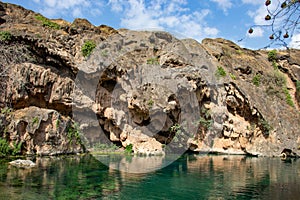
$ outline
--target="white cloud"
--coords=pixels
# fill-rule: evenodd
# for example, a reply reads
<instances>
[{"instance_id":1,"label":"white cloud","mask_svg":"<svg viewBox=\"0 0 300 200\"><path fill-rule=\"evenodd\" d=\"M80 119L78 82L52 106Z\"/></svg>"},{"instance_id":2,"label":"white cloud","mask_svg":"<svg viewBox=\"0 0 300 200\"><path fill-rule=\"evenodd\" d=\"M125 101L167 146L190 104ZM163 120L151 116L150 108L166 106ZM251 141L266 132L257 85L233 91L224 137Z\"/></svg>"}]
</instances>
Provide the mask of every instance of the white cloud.
<instances>
[{"instance_id":1,"label":"white cloud","mask_svg":"<svg viewBox=\"0 0 300 200\"><path fill-rule=\"evenodd\" d=\"M108 2L108 6L109 5L111 6L111 10L115 12L122 12L123 10L123 6L121 1L119 0L109 0Z\"/></svg>"},{"instance_id":2,"label":"white cloud","mask_svg":"<svg viewBox=\"0 0 300 200\"><path fill-rule=\"evenodd\" d=\"M209 36L216 36L219 32L219 30L215 28L205 27L204 30L205 34Z\"/></svg>"},{"instance_id":3,"label":"white cloud","mask_svg":"<svg viewBox=\"0 0 300 200\"><path fill-rule=\"evenodd\" d=\"M205 19L210 13L210 10L206 9L195 11L191 13L189 8L187 6L187 0L155 0L151 1L137 0L130 0L126 1L118 0L110 0L108 4L113 12L118 12L122 11L123 16L121 19L121 26L125 28L133 29L137 30L144 29L148 29L171 30L175 32L179 32L186 37L191 37L200 40L205 37L212 36L216 36L219 32L216 27L211 27L206 24Z\"/></svg>"},{"instance_id":4,"label":"white cloud","mask_svg":"<svg viewBox=\"0 0 300 200\"><path fill-rule=\"evenodd\" d=\"M291 42L289 43L289 47L297 49L300 49L300 34L295 34L297 35L293 35L292 39L291 37Z\"/></svg>"},{"instance_id":5,"label":"white cloud","mask_svg":"<svg viewBox=\"0 0 300 200\"><path fill-rule=\"evenodd\" d=\"M242 0L242 3L246 4L259 5L264 5L265 2L261 0Z\"/></svg>"},{"instance_id":6,"label":"white cloud","mask_svg":"<svg viewBox=\"0 0 300 200\"><path fill-rule=\"evenodd\" d=\"M42 8L40 12L48 17L53 18L51 17L56 17L60 14L61 15L70 15L70 14L74 17L83 17L84 15L84 11L86 12L90 11L91 8L92 10L92 1L90 0L63 0L65 1L57 0L32 0L36 3L39 3Z\"/></svg>"},{"instance_id":7,"label":"white cloud","mask_svg":"<svg viewBox=\"0 0 300 200\"><path fill-rule=\"evenodd\" d=\"M233 5L231 1L232 0L209 0L212 2L217 3L218 7L220 7L223 11L226 15L228 13L228 9L230 9Z\"/></svg>"}]
</instances>

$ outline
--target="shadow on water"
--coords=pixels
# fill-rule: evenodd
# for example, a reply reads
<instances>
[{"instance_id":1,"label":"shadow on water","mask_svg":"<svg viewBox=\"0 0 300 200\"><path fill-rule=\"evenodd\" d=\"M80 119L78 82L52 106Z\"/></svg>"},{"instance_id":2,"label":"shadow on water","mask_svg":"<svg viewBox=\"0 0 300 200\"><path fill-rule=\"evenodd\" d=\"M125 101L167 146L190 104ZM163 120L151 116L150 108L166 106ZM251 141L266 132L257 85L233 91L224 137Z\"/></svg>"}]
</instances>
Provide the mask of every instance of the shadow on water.
<instances>
[{"instance_id":1,"label":"shadow on water","mask_svg":"<svg viewBox=\"0 0 300 200\"><path fill-rule=\"evenodd\" d=\"M291 162L284 162L277 158L252 158L241 156L223 156L193 155L186 154L180 157L165 168L159 168L159 164L164 167L164 163L174 159L170 156L148 159L144 157L135 157L115 155L102 155L105 160L105 165L92 155L42 158L35 158L37 168L27 169L19 169L9 165L7 160L0 160L0 189L1 199L298 199L300 192L300 163L298 159ZM132 173L116 170L121 167L136 168L154 166L158 169L147 173Z\"/></svg>"}]
</instances>

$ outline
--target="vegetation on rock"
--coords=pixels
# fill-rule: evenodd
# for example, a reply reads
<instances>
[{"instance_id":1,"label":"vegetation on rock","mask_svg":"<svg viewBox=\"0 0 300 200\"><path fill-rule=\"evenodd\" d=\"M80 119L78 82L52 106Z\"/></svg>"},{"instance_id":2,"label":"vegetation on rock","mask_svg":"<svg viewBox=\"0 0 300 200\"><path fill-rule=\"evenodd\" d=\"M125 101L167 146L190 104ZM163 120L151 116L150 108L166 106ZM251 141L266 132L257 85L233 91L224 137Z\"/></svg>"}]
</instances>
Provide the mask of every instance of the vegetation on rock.
<instances>
[{"instance_id":1,"label":"vegetation on rock","mask_svg":"<svg viewBox=\"0 0 300 200\"><path fill-rule=\"evenodd\" d=\"M152 65L158 65L159 63L158 57L151 57L153 58L149 58L147 61L147 64Z\"/></svg>"},{"instance_id":2,"label":"vegetation on rock","mask_svg":"<svg viewBox=\"0 0 300 200\"><path fill-rule=\"evenodd\" d=\"M218 66L216 71L215 74L217 77L225 77L226 76L226 72L223 67L219 66Z\"/></svg>"},{"instance_id":3,"label":"vegetation on rock","mask_svg":"<svg viewBox=\"0 0 300 200\"><path fill-rule=\"evenodd\" d=\"M0 41L10 41L12 38L12 36L10 32L6 31L0 31Z\"/></svg>"},{"instance_id":4,"label":"vegetation on rock","mask_svg":"<svg viewBox=\"0 0 300 200\"><path fill-rule=\"evenodd\" d=\"M253 77L252 82L253 84L258 87L259 85L260 87L261 81L261 75L259 74L257 74Z\"/></svg>"},{"instance_id":5,"label":"vegetation on rock","mask_svg":"<svg viewBox=\"0 0 300 200\"><path fill-rule=\"evenodd\" d=\"M90 56L93 50L95 49L96 45L94 41L89 40L87 41L83 44L82 48L81 52L82 50L82 54L85 58L86 57Z\"/></svg>"},{"instance_id":6,"label":"vegetation on rock","mask_svg":"<svg viewBox=\"0 0 300 200\"><path fill-rule=\"evenodd\" d=\"M60 25L56 24L58 23L53 22L50 20L41 15L36 15L35 18L36 19L40 21L41 21L43 26L58 30L60 29Z\"/></svg>"},{"instance_id":7,"label":"vegetation on rock","mask_svg":"<svg viewBox=\"0 0 300 200\"><path fill-rule=\"evenodd\" d=\"M125 149L125 153L127 154L131 154L133 151L133 146L134 145L130 144L126 146Z\"/></svg>"},{"instance_id":8,"label":"vegetation on rock","mask_svg":"<svg viewBox=\"0 0 300 200\"><path fill-rule=\"evenodd\" d=\"M77 144L82 144L80 128L78 123L74 122L74 123L68 125L67 128L67 136L69 140L70 145L71 144L75 142Z\"/></svg>"}]
</instances>

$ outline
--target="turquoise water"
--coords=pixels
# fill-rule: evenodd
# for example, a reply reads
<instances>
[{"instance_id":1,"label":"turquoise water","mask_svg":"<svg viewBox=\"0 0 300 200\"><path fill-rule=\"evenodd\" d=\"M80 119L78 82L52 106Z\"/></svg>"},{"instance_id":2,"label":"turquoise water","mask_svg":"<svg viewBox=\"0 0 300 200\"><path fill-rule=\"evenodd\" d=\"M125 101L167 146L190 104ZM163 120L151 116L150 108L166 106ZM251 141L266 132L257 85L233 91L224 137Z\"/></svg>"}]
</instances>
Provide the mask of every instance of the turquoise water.
<instances>
[{"instance_id":1,"label":"turquoise water","mask_svg":"<svg viewBox=\"0 0 300 200\"><path fill-rule=\"evenodd\" d=\"M34 199L38 200L43 199L137 199L212 199L284 199L288 200L295 199L300 199L300 160L283 161L277 158L252 158L240 156L218 156L196 155L184 155L163 169L158 166L173 160L175 156L169 156L157 158L135 157L116 155L104 155L98 156L87 155L83 156L74 156L51 158L35 158L38 167L31 169L18 169L9 165L7 160L0 161L0 199ZM139 167L155 166L156 170L145 173L138 173ZM134 169L134 173L126 173L123 167Z\"/></svg>"}]
</instances>

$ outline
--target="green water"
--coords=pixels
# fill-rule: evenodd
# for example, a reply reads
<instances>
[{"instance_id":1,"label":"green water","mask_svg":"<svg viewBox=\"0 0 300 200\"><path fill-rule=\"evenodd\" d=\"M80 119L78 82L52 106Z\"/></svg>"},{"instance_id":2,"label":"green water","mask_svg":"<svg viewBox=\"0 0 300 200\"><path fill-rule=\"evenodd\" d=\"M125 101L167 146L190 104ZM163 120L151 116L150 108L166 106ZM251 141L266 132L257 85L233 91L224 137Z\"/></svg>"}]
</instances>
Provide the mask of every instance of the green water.
<instances>
[{"instance_id":1,"label":"green water","mask_svg":"<svg viewBox=\"0 0 300 200\"><path fill-rule=\"evenodd\" d=\"M168 166L163 168L158 168L169 161L173 161L174 157L168 156L164 158L126 157L118 155L108 155L96 156L87 155L78 156L51 158L35 158L38 167L31 169L18 169L10 165L4 160L0 161L0 199L22 199L26 200L59 199L131 199L210 199L300 199L300 160L283 161L277 158L248 158L241 156L228 156L184 155ZM126 173L124 169L129 167L139 172L139 167L155 166L157 170L144 173Z\"/></svg>"}]
</instances>

